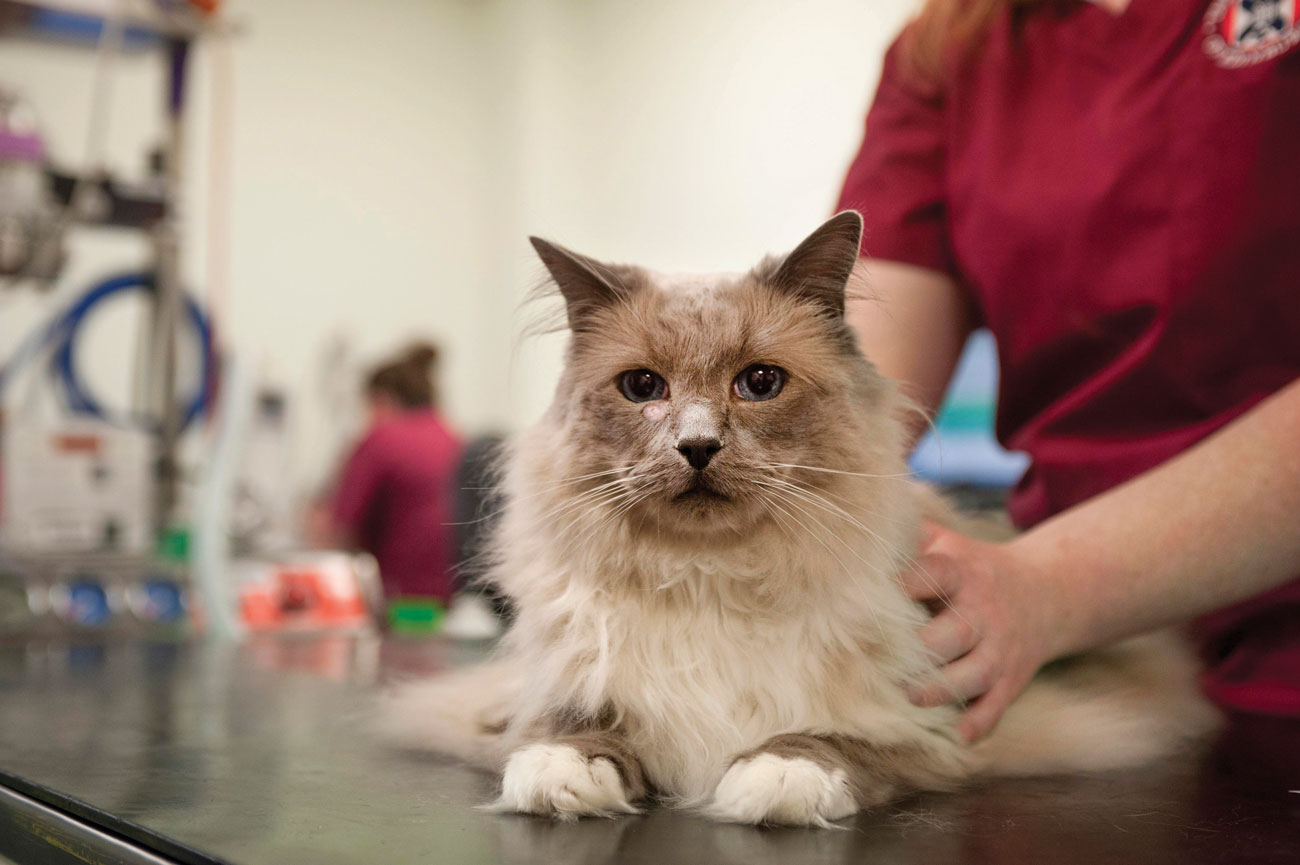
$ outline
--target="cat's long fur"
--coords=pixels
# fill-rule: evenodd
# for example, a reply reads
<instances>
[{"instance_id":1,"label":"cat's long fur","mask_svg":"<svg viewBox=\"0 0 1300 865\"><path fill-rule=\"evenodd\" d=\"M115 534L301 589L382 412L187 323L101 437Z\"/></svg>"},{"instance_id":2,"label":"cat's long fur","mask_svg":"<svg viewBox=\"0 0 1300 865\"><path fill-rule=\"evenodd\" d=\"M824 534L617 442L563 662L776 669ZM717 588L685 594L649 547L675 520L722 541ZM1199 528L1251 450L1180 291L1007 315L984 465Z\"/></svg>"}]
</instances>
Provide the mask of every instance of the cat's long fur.
<instances>
[{"instance_id":1,"label":"cat's long fur","mask_svg":"<svg viewBox=\"0 0 1300 865\"><path fill-rule=\"evenodd\" d=\"M1103 769L1145 761L1205 729L1213 717L1190 685L1193 666L1172 641L1153 636L1071 662L1034 681L989 740L970 749L953 733L954 707L920 708L908 701L903 688L932 674L935 666L915 634L927 613L905 596L896 578L918 549L920 518L955 519L930 491L905 477L902 397L863 357L843 319L843 291L856 254L860 220L841 213L791 254L737 276L683 279L606 266L539 241L539 251L564 293L574 334L566 371L549 414L512 442L505 475L506 506L491 577L513 600L519 615L492 663L395 692L384 716L390 735L505 770L501 808L569 816L627 811L648 791L730 821L822 824L906 790L946 788L980 774ZM788 369L787 390L768 402L745 403L727 388L733 375L756 361ZM701 476L728 498L681 492L696 474L676 451L683 437L703 431L725 444ZM617 392L620 370L662 370L670 389L667 399L639 406Z\"/></svg>"}]
</instances>

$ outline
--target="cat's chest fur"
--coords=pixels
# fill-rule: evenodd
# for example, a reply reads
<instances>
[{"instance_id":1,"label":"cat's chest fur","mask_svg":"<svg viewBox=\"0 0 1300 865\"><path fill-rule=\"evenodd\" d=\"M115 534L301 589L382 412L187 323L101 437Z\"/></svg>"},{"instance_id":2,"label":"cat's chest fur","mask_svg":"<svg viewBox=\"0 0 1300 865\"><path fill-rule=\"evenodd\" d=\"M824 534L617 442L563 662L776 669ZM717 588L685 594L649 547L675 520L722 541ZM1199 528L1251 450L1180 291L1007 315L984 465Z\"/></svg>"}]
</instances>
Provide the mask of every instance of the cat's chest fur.
<instances>
[{"instance_id":1,"label":"cat's chest fur","mask_svg":"<svg viewBox=\"0 0 1300 865\"><path fill-rule=\"evenodd\" d=\"M564 638L550 641L545 669L551 672L548 690L564 707L617 719L657 785L689 796L709 790L732 757L784 732L807 731L845 733L889 740L906 736L912 728L897 681L906 675L907 605L895 610L884 596L874 611L865 604L873 588L844 573L831 580L810 571L830 566L813 552L796 564L789 548L757 554L657 558L631 566L626 561L609 566L638 567L633 590L621 591L626 582L606 572L604 585L583 579L569 585L570 603L549 607L554 620L532 624ZM789 569L798 565L809 579L791 580Z\"/></svg>"}]
</instances>

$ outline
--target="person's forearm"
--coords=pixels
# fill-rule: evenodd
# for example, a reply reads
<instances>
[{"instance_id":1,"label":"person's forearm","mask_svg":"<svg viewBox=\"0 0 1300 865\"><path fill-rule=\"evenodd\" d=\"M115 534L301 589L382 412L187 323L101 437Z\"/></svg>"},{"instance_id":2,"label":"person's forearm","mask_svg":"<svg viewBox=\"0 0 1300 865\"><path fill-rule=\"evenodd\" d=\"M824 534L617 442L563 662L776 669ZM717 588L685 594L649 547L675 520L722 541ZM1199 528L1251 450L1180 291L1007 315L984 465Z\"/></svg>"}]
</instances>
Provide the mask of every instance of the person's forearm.
<instances>
[{"instance_id":1,"label":"person's forearm","mask_svg":"<svg viewBox=\"0 0 1300 865\"><path fill-rule=\"evenodd\" d=\"M1050 519L1010 544L1045 580L1044 601L1058 605L1059 621L1065 623L1056 647L1058 656L1206 613L1268 590L1300 574L1300 384L1299 379L1190 450L1127 483Z\"/></svg>"},{"instance_id":2,"label":"person's forearm","mask_svg":"<svg viewBox=\"0 0 1300 865\"><path fill-rule=\"evenodd\" d=\"M950 276L933 270L890 261L860 259L848 284L850 296L846 311L849 323L856 329L863 352L884 376L900 382L904 393L924 412L911 420L911 437L918 438L939 406L965 342L972 328L971 311L966 297Z\"/></svg>"}]
</instances>

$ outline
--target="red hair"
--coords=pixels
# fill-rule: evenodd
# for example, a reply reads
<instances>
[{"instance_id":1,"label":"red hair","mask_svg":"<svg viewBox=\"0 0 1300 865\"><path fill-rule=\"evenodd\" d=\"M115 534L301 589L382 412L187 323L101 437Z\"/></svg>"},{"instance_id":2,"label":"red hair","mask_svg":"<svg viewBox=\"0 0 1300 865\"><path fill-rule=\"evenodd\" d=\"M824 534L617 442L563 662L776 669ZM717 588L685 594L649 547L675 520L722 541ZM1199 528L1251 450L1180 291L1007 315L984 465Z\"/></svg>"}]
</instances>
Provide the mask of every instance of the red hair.
<instances>
[{"instance_id":1,"label":"red hair","mask_svg":"<svg viewBox=\"0 0 1300 865\"><path fill-rule=\"evenodd\" d=\"M919 14L908 28L901 46L904 69L915 81L929 88L938 88L945 84L959 67L966 62L977 49L996 16L1005 8L1015 12L1043 4L1044 0L927 0Z\"/></svg>"}]
</instances>

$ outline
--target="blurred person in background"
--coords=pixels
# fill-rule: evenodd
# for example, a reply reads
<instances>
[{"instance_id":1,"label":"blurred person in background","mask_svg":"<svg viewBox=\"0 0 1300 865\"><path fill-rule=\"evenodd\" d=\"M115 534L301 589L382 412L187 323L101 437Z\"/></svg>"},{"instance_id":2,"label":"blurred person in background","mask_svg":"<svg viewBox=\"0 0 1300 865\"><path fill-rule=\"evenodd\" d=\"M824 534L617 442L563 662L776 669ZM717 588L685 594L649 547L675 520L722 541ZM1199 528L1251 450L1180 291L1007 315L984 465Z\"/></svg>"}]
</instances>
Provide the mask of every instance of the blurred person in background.
<instances>
[{"instance_id":1,"label":"blurred person in background","mask_svg":"<svg viewBox=\"0 0 1300 865\"><path fill-rule=\"evenodd\" d=\"M457 435L438 412L434 374L438 353L432 345L418 344L372 370L364 385L368 419L366 429L344 463L329 505L325 526L314 529L317 540L365 550L376 557L386 598L428 598L448 605L454 593L457 546L454 527L457 479L463 447Z\"/></svg>"},{"instance_id":2,"label":"blurred person in background","mask_svg":"<svg viewBox=\"0 0 1300 865\"><path fill-rule=\"evenodd\" d=\"M1032 464L1008 500L1012 520L1026 532L1007 544L988 544L935 527L909 580L915 598L949 602L921 631L947 679L911 695L920 704L969 701L960 729L971 741L985 735L1042 664L1115 639L1191 620L1202 656L1204 692L1230 713L1300 717L1300 329L1300 22L1292 4L1235 0L931 0L891 47L839 205L865 217L861 283L869 300L849 307L866 354L934 415L969 332L986 325L997 339L1002 368L997 431L1004 446L1030 454Z\"/></svg>"}]
</instances>

